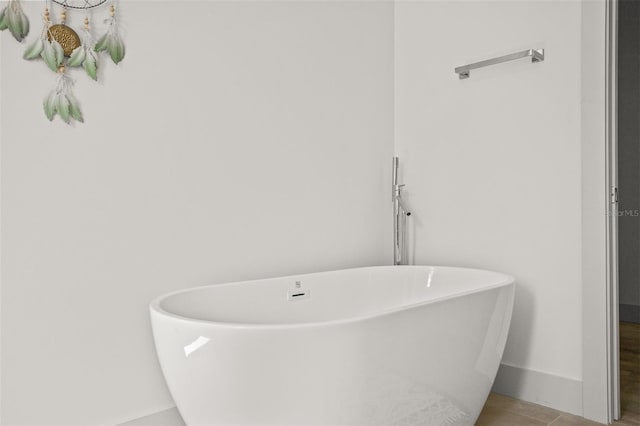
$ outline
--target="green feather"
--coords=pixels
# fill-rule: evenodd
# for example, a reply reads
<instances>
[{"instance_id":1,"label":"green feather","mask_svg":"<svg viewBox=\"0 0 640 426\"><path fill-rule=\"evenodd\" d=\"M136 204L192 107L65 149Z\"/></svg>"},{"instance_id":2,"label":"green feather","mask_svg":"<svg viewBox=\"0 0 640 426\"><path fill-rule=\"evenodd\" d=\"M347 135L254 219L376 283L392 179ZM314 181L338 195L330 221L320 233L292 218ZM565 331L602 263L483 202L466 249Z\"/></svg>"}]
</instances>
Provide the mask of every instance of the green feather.
<instances>
[{"instance_id":1,"label":"green feather","mask_svg":"<svg viewBox=\"0 0 640 426\"><path fill-rule=\"evenodd\" d=\"M70 123L70 104L66 96L60 93L56 97L57 110L60 116L66 123Z\"/></svg>"},{"instance_id":2,"label":"green feather","mask_svg":"<svg viewBox=\"0 0 640 426\"><path fill-rule=\"evenodd\" d=\"M95 51L98 52L106 50L107 46L107 43L108 33L106 33L98 40L94 48Z\"/></svg>"},{"instance_id":3,"label":"green feather","mask_svg":"<svg viewBox=\"0 0 640 426\"><path fill-rule=\"evenodd\" d=\"M61 65L64 59L64 51L61 45L58 41L54 40L50 43L53 48L55 54L55 58L57 66Z\"/></svg>"},{"instance_id":4,"label":"green feather","mask_svg":"<svg viewBox=\"0 0 640 426\"><path fill-rule=\"evenodd\" d=\"M0 31L2 31L8 28L8 22L6 18L5 20L6 14L6 12L7 8L5 8L1 11L0 12Z\"/></svg>"},{"instance_id":5,"label":"green feather","mask_svg":"<svg viewBox=\"0 0 640 426\"><path fill-rule=\"evenodd\" d=\"M29 60L35 59L36 58L40 56L43 50L44 46L44 41L40 38L35 41L35 42L28 46L24 53L23 58Z\"/></svg>"},{"instance_id":6,"label":"green feather","mask_svg":"<svg viewBox=\"0 0 640 426\"><path fill-rule=\"evenodd\" d=\"M69 102L69 109L71 117L77 121L82 123L84 122L82 113L77 101L73 96L69 94L67 98Z\"/></svg>"},{"instance_id":7,"label":"green feather","mask_svg":"<svg viewBox=\"0 0 640 426\"><path fill-rule=\"evenodd\" d=\"M83 66L87 74L93 79L97 81L97 65L96 60L92 53L88 51L85 59L83 63Z\"/></svg>"},{"instance_id":8,"label":"green feather","mask_svg":"<svg viewBox=\"0 0 640 426\"><path fill-rule=\"evenodd\" d=\"M23 41L29 32L29 21L27 17L24 13L19 2L8 5L5 15L4 20L13 36L20 42Z\"/></svg>"},{"instance_id":9,"label":"green feather","mask_svg":"<svg viewBox=\"0 0 640 426\"><path fill-rule=\"evenodd\" d=\"M7 19L8 27L9 30L16 40L20 42L23 40L22 25L22 20L17 11L15 11L12 7L8 7L5 19Z\"/></svg>"},{"instance_id":10,"label":"green feather","mask_svg":"<svg viewBox=\"0 0 640 426\"><path fill-rule=\"evenodd\" d=\"M112 59L115 64L117 64L122 61L125 55L125 48L124 44L120 38L120 37L116 35L112 35L109 39L107 44L107 48Z\"/></svg>"},{"instance_id":11,"label":"green feather","mask_svg":"<svg viewBox=\"0 0 640 426\"><path fill-rule=\"evenodd\" d=\"M48 96L44 101L43 103L45 114L49 120L50 121L52 121L57 111L56 112L55 92L51 92Z\"/></svg>"},{"instance_id":12,"label":"green feather","mask_svg":"<svg viewBox=\"0 0 640 426\"><path fill-rule=\"evenodd\" d=\"M26 15L21 9L19 15L21 20L22 36L23 39L26 38L29 33L30 28L30 24L28 19Z\"/></svg>"},{"instance_id":13,"label":"green feather","mask_svg":"<svg viewBox=\"0 0 640 426\"><path fill-rule=\"evenodd\" d=\"M58 70L58 65L56 55L53 47L49 41L43 39L43 49L41 53L42 58L46 64L52 71L57 72Z\"/></svg>"},{"instance_id":14,"label":"green feather","mask_svg":"<svg viewBox=\"0 0 640 426\"><path fill-rule=\"evenodd\" d=\"M70 56L69 60L67 62L67 66L74 67L82 65L82 64L86 57L86 51L84 47L82 46L77 47L79 48L74 49Z\"/></svg>"}]
</instances>

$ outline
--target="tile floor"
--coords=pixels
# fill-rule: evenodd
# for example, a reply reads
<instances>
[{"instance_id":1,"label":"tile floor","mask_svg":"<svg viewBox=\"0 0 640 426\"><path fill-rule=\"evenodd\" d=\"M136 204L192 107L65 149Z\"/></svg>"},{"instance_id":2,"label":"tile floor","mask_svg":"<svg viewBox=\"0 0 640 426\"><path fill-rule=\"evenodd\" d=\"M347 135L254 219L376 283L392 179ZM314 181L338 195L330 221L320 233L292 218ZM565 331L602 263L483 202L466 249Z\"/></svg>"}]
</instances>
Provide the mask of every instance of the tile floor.
<instances>
[{"instance_id":1,"label":"tile floor","mask_svg":"<svg viewBox=\"0 0 640 426\"><path fill-rule=\"evenodd\" d=\"M476 424L478 426L545 426L550 425L557 426L582 425L586 426L591 425L601 425L598 423L589 421L584 418L561 412L553 409L492 393L489 397L481 414Z\"/></svg>"},{"instance_id":2,"label":"tile floor","mask_svg":"<svg viewBox=\"0 0 640 426\"><path fill-rule=\"evenodd\" d=\"M476 424L480 426L529 426L542 425L565 426L574 425L578 426L599 425L586 419L541 406L495 394L491 394ZM621 389L621 419L613 424L618 425L629 425L640 426L640 324L620 322L620 361L621 369L620 373Z\"/></svg>"}]
</instances>

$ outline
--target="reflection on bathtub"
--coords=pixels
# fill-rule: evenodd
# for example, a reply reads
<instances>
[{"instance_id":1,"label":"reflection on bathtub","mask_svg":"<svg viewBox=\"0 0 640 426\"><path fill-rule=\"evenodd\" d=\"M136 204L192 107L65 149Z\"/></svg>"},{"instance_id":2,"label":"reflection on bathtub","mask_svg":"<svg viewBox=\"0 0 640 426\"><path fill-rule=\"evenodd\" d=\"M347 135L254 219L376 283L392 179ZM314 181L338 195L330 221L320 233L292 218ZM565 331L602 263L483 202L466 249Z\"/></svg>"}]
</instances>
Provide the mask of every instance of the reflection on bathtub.
<instances>
[{"instance_id":1,"label":"reflection on bathtub","mask_svg":"<svg viewBox=\"0 0 640 426\"><path fill-rule=\"evenodd\" d=\"M368 381L367 386L374 390L363 412L368 414L363 424L372 425L404 425L408 426L435 425L472 424L473 422L470 415L452 399L440 394L425 384L402 375L389 372L376 375Z\"/></svg>"},{"instance_id":2,"label":"reflection on bathtub","mask_svg":"<svg viewBox=\"0 0 640 426\"><path fill-rule=\"evenodd\" d=\"M427 279L427 288L430 288L432 284L433 277L435 272L435 268L429 268Z\"/></svg>"},{"instance_id":3,"label":"reflection on bathtub","mask_svg":"<svg viewBox=\"0 0 640 426\"><path fill-rule=\"evenodd\" d=\"M185 346L184 349L185 356L188 357L194 352L202 347L207 344L210 340L211 339L201 336L194 341L190 344Z\"/></svg>"}]
</instances>

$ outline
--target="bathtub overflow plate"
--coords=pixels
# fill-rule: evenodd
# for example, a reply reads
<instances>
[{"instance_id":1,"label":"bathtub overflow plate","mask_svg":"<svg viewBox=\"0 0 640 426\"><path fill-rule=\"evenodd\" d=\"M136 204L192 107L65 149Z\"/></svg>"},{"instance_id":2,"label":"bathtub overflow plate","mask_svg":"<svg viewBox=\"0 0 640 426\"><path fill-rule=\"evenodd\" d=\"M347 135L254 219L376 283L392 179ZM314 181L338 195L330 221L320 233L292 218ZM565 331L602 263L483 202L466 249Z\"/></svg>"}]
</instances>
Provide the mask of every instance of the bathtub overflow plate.
<instances>
[{"instance_id":1,"label":"bathtub overflow plate","mask_svg":"<svg viewBox=\"0 0 640 426\"><path fill-rule=\"evenodd\" d=\"M302 283L296 280L294 289L287 292L287 301L294 301L306 299L310 298L310 290L302 288Z\"/></svg>"}]
</instances>

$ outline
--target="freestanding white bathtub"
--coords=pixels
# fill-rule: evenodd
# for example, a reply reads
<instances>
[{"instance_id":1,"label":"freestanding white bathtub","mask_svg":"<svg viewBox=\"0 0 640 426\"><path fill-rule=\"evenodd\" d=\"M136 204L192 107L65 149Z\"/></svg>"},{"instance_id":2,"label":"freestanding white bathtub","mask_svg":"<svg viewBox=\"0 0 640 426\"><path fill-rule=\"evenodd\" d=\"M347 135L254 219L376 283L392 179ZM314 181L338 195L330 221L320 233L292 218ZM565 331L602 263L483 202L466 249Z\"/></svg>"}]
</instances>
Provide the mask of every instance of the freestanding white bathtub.
<instances>
[{"instance_id":1,"label":"freestanding white bathtub","mask_svg":"<svg viewBox=\"0 0 640 426\"><path fill-rule=\"evenodd\" d=\"M470 425L476 421L490 390L502 356L512 313L514 290L513 278L500 273L462 268L416 266L382 266L200 287L172 293L151 302L151 317L155 342L161 366L171 393L187 425Z\"/></svg>"}]
</instances>

